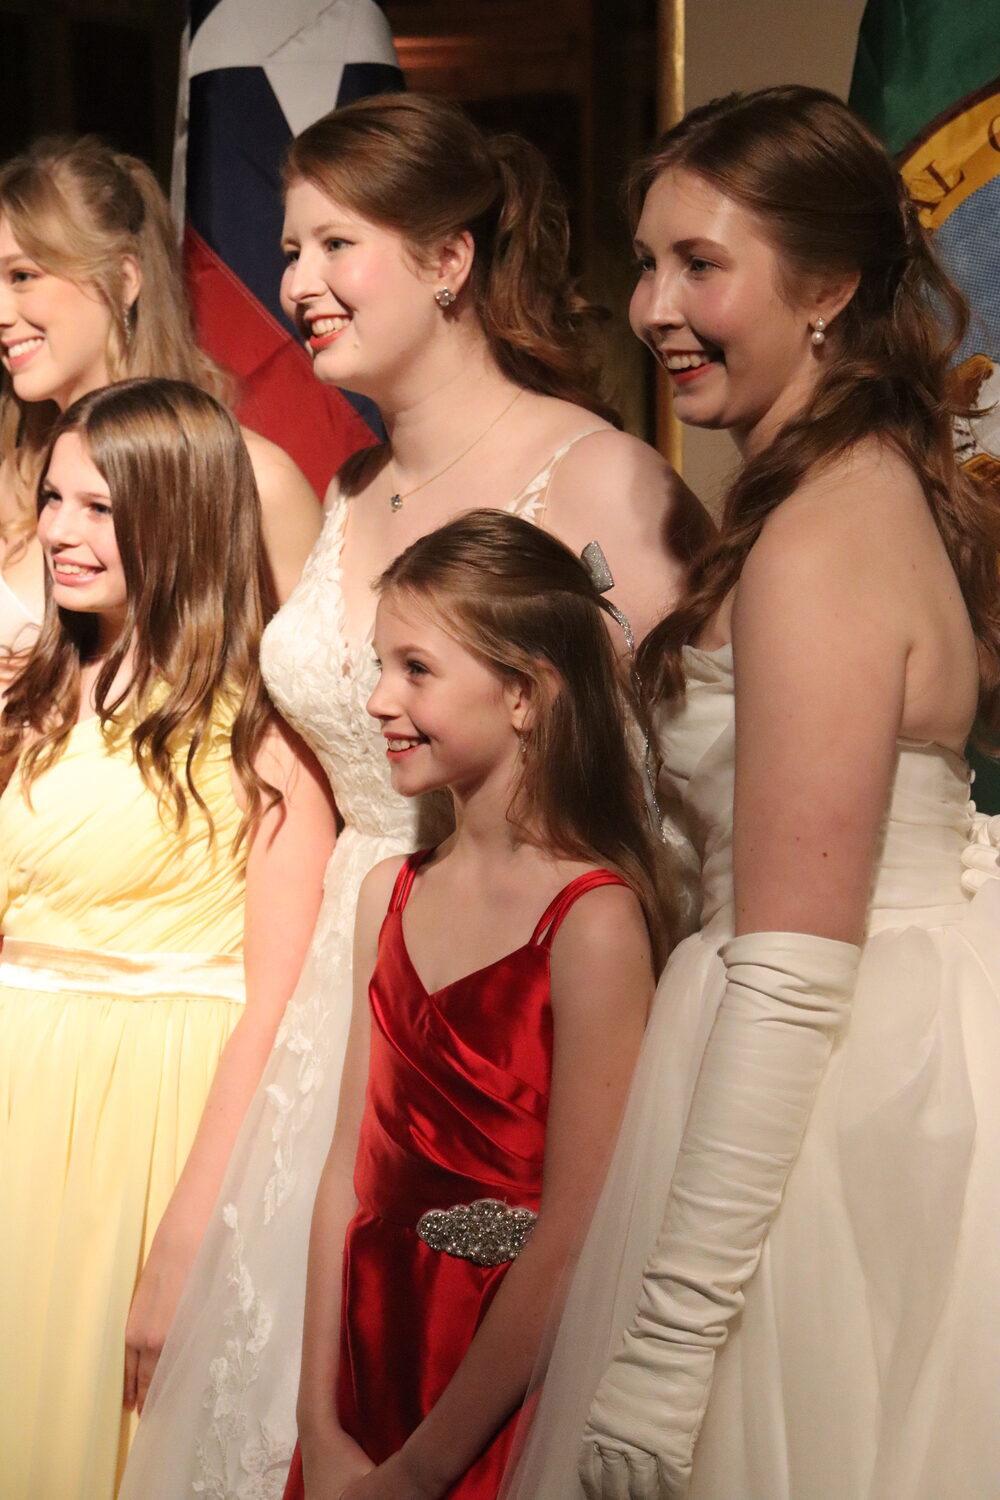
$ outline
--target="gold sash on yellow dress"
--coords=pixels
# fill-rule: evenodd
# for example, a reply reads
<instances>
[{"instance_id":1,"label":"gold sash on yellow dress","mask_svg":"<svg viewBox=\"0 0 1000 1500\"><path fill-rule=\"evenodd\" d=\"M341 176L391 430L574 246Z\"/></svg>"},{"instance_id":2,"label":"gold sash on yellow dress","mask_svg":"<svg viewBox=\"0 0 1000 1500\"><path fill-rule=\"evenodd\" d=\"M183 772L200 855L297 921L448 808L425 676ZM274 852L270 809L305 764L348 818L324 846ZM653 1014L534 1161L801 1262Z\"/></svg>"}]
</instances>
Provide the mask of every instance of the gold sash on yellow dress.
<instances>
[{"instance_id":1,"label":"gold sash on yellow dress","mask_svg":"<svg viewBox=\"0 0 1000 1500\"><path fill-rule=\"evenodd\" d=\"M239 955L165 952L130 954L25 941L6 937L0 950L0 985L47 992L99 993L139 999L155 996L218 999L245 1004L244 963Z\"/></svg>"}]
</instances>

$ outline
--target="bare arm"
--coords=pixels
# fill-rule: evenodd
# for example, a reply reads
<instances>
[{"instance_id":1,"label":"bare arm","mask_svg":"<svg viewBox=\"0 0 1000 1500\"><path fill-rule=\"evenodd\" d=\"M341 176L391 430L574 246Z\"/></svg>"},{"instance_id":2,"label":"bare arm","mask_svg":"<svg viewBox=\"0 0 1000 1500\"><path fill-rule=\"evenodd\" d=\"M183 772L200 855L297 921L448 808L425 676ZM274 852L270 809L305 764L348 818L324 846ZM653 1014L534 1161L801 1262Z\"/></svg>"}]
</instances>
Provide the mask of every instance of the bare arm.
<instances>
[{"instance_id":1,"label":"bare arm","mask_svg":"<svg viewBox=\"0 0 1000 1500\"><path fill-rule=\"evenodd\" d=\"M548 493L545 524L577 553L594 538L601 544L616 583L608 597L621 608L629 620L638 643L675 602L683 587L687 563L713 528L707 514L673 469L651 447L626 434L610 430L595 433L574 445L556 468Z\"/></svg>"},{"instance_id":2,"label":"bare arm","mask_svg":"<svg viewBox=\"0 0 1000 1500\"><path fill-rule=\"evenodd\" d=\"M506 1275L461 1364L438 1402L397 1455L346 1491L344 1500L411 1500L440 1496L463 1474L523 1398L535 1364L558 1283L585 1228L589 1212L599 1190L631 1078L654 985L648 936L636 898L623 888L605 887L589 893L572 908L553 944L551 974L554 1033L554 1057L541 1208L529 1242Z\"/></svg>"},{"instance_id":3,"label":"bare arm","mask_svg":"<svg viewBox=\"0 0 1000 1500\"><path fill-rule=\"evenodd\" d=\"M734 870L737 932L792 930L857 943L864 925L878 837L888 797L903 709L912 617L878 574L878 561L852 528L838 527L831 514L808 509L777 516L749 558L739 588L733 621L736 697L737 760L734 817Z\"/></svg>"},{"instance_id":4,"label":"bare arm","mask_svg":"<svg viewBox=\"0 0 1000 1500\"><path fill-rule=\"evenodd\" d=\"M284 793L281 805L265 813L251 843L247 864L244 954L247 1003L221 1054L192 1147L152 1243L132 1305L126 1335L125 1405L141 1407L180 1293L207 1225L238 1131L274 1041L277 1028L296 983L312 935L321 902L323 875L335 841L335 821L328 785L315 760L286 727L277 725L269 734L257 762L262 776Z\"/></svg>"},{"instance_id":5,"label":"bare arm","mask_svg":"<svg viewBox=\"0 0 1000 1500\"><path fill-rule=\"evenodd\" d=\"M294 461L279 447L257 434L243 430L256 479L261 503L264 541L279 603L285 601L297 582L307 557L319 535L322 523L322 509L313 489Z\"/></svg>"},{"instance_id":6,"label":"bare arm","mask_svg":"<svg viewBox=\"0 0 1000 1500\"><path fill-rule=\"evenodd\" d=\"M334 1413L339 1361L343 1251L347 1228L356 1210L354 1170L367 1085L370 1045L369 981L376 961L379 934L401 861L397 858L382 862L369 873L360 889L354 936L352 1013L333 1138L318 1187L310 1231L302 1360L297 1412L307 1495L336 1495L349 1481L373 1467L359 1446L340 1429Z\"/></svg>"}]
</instances>

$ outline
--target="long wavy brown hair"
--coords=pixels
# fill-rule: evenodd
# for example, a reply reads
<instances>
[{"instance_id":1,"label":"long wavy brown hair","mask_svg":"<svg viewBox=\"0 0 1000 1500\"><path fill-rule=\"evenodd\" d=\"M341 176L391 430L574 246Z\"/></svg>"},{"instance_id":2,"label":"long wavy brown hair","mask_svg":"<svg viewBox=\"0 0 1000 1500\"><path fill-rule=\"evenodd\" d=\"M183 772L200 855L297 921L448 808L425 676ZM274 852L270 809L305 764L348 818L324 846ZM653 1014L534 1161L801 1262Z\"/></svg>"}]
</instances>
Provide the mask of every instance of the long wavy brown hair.
<instances>
[{"instance_id":1,"label":"long wavy brown hair","mask_svg":"<svg viewBox=\"0 0 1000 1500\"><path fill-rule=\"evenodd\" d=\"M199 385L224 401L229 393L229 379L198 347L184 287L179 249L168 203L151 170L140 159L116 151L92 135L80 138L44 137L0 166L0 215L25 254L44 271L94 291L110 310L106 359L110 381L155 375ZM52 402L22 403L15 394L9 372L0 370L0 456L12 455L18 513L4 539L11 556L33 532L35 488L47 437L59 413ZM131 307L125 306L123 273L125 257L133 257L141 275L141 290Z\"/></svg>"},{"instance_id":2,"label":"long wavy brown hair","mask_svg":"<svg viewBox=\"0 0 1000 1500\"><path fill-rule=\"evenodd\" d=\"M669 856L652 832L638 768L629 741L629 692L605 623L606 606L582 561L554 537L520 518L501 511L476 510L459 517L413 543L382 574L374 588L382 596L429 611L442 627L503 677L521 679L529 685L535 711L523 738L523 765L508 817L523 836L562 856L611 865L623 875L641 902L658 965L676 934L679 907Z\"/></svg>"},{"instance_id":3,"label":"long wavy brown hair","mask_svg":"<svg viewBox=\"0 0 1000 1500\"><path fill-rule=\"evenodd\" d=\"M806 475L871 435L894 446L918 477L960 584L978 644L981 679L978 730L986 744L1000 743L1000 509L995 495L957 467L951 425L959 410L950 393L949 365L968 324L965 301L939 265L896 168L875 136L833 94L787 85L725 98L693 110L634 168L627 186L631 216L636 223L648 189L664 170L680 168L695 174L751 213L778 257L788 294L818 274L859 274L857 292L828 331L814 397L740 472L726 495L720 534L694 562L685 599L645 638L637 661L646 692L655 699L682 693L681 646L694 640L731 591L768 515L796 489Z\"/></svg>"},{"instance_id":4,"label":"long wavy brown hair","mask_svg":"<svg viewBox=\"0 0 1000 1500\"><path fill-rule=\"evenodd\" d=\"M476 248L470 282L476 309L496 364L509 379L528 389L572 401L616 423L618 418L601 394L600 366L589 335L598 313L579 292L569 270L569 222L562 193L542 154L517 134L485 136L457 105L428 94L370 96L333 111L305 129L292 143L285 168L285 187L302 179L331 199L402 236L418 259L463 230L470 232Z\"/></svg>"},{"instance_id":5,"label":"long wavy brown hair","mask_svg":"<svg viewBox=\"0 0 1000 1500\"><path fill-rule=\"evenodd\" d=\"M180 828L187 822L189 797L212 821L197 786L197 762L222 700L232 714L231 759L248 799L236 838L238 845L279 795L255 770L255 757L273 715L259 671L259 640L273 602L262 550L259 501L253 471L238 425L230 413L204 391L176 380L136 379L98 390L78 400L56 421L44 455L38 503L45 503L45 473L55 444L65 433L77 433L109 488L114 528L126 585L126 614L123 629L101 665L95 688L96 709L107 740L126 733L142 777ZM79 716L81 667L97 654L97 622L93 615L57 608L49 589L41 633L26 666L10 688L0 721L0 785L6 785L19 759L25 788L58 759ZM131 657L130 680L116 693L113 687L123 665Z\"/></svg>"}]
</instances>

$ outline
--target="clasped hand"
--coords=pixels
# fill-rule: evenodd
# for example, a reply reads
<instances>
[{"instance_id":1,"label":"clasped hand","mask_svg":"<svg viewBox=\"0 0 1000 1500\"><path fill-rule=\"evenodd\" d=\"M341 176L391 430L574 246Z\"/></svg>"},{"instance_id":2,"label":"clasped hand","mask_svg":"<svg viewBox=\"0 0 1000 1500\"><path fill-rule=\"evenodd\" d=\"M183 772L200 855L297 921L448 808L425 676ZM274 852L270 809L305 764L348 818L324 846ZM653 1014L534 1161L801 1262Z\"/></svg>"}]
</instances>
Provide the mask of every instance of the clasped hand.
<instances>
[{"instance_id":1,"label":"clasped hand","mask_svg":"<svg viewBox=\"0 0 1000 1500\"><path fill-rule=\"evenodd\" d=\"M304 1449L305 1500L439 1500L441 1490L414 1470L401 1450L376 1467L358 1445L345 1433L339 1431L335 1441L323 1445L323 1451L309 1454Z\"/></svg>"}]
</instances>

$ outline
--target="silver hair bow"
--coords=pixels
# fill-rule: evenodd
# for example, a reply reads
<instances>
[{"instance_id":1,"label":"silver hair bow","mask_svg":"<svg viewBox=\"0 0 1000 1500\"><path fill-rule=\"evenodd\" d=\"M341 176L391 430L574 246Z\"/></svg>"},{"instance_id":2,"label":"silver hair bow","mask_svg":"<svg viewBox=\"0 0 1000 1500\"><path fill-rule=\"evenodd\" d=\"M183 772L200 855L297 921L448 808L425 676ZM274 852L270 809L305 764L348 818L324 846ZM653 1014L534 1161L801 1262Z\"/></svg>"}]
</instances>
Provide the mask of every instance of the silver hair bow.
<instances>
[{"instance_id":1,"label":"silver hair bow","mask_svg":"<svg viewBox=\"0 0 1000 1500\"><path fill-rule=\"evenodd\" d=\"M662 818L655 787L652 749L648 733L644 727L642 731L643 751L641 766L644 796L648 814L655 836L663 841ZM600 594L606 594L614 585L613 575L600 543L595 538L585 546L580 555L583 563L589 573L595 589ZM622 629L630 655L635 656L635 637L629 621L623 611L610 600L605 599L602 604ZM639 685L633 669L633 681L638 691Z\"/></svg>"},{"instance_id":2,"label":"silver hair bow","mask_svg":"<svg viewBox=\"0 0 1000 1500\"><path fill-rule=\"evenodd\" d=\"M588 543L581 552L581 559L588 571L596 591L601 594L607 593L614 585L614 579L605 555L597 539ZM611 600L604 600L605 607L622 629L630 653L634 654L635 648L634 635L630 623L624 613Z\"/></svg>"}]
</instances>

